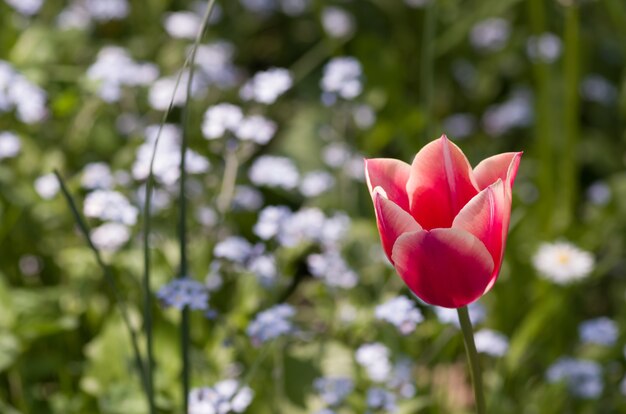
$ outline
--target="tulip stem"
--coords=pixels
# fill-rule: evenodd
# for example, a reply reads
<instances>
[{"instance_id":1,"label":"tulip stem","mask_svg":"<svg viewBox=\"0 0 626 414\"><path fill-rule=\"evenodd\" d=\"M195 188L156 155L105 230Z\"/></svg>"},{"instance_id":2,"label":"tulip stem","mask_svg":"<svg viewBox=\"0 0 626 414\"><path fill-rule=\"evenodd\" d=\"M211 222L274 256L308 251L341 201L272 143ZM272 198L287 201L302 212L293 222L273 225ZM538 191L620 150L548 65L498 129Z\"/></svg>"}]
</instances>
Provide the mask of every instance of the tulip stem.
<instances>
[{"instance_id":1,"label":"tulip stem","mask_svg":"<svg viewBox=\"0 0 626 414\"><path fill-rule=\"evenodd\" d=\"M468 361L470 366L470 370L474 393L475 397L476 411L479 414L486 414L486 408L482 380L481 370L478 355L474 341L473 330L467 307L466 306L457 309L459 319L464 339L465 347Z\"/></svg>"}]
</instances>

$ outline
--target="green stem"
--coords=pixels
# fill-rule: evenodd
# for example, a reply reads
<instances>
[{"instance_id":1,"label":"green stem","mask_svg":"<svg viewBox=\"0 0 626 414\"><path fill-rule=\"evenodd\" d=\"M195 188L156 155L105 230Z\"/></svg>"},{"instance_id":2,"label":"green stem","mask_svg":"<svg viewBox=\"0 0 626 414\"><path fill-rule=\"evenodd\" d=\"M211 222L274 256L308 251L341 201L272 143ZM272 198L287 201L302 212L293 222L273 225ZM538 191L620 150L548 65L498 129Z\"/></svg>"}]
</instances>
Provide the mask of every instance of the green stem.
<instances>
[{"instance_id":1,"label":"green stem","mask_svg":"<svg viewBox=\"0 0 626 414\"><path fill-rule=\"evenodd\" d=\"M475 346L472 326L467 307L466 306L457 309L459 319L464 339L465 347L468 361L470 366L470 370L475 398L476 410L477 414L485 414L486 410L481 371L478 354Z\"/></svg>"},{"instance_id":2,"label":"green stem","mask_svg":"<svg viewBox=\"0 0 626 414\"><path fill-rule=\"evenodd\" d=\"M137 335L131 324L128 309L117 288L115 280L109 266L104 262L99 251L91 239L89 227L82 217L73 198L59 172L55 170L54 173L60 185L61 190L68 204L76 222L81 232L85 238L96 259L96 260L104 275L106 281L107 281L114 296L114 299L118 306L125 326L130 335L131 343L136 365L149 403L153 397L148 382L148 378L138 344Z\"/></svg>"},{"instance_id":3,"label":"green stem","mask_svg":"<svg viewBox=\"0 0 626 414\"><path fill-rule=\"evenodd\" d=\"M179 208L179 234L180 256L180 269L179 278L188 277L187 237L186 214L187 206L185 193L186 179L186 154L188 146L188 129L191 97L196 55L199 44L207 27L211 12L215 4L215 0L209 0L207 6L202 22L191 51L189 62L189 73L186 88L186 98L182 116L182 139L180 151ZM186 306L182 311L181 330L182 385L183 391L183 412L188 413L188 399L190 387L190 359L189 355L190 341L190 319L189 310Z\"/></svg>"},{"instance_id":4,"label":"green stem","mask_svg":"<svg viewBox=\"0 0 626 414\"><path fill-rule=\"evenodd\" d=\"M434 90L434 63L435 59L434 54L435 35L437 6L436 1L432 1L426 6L424 20L423 30L422 34L420 80L420 98L425 118L424 135L423 143L424 145L432 139L432 110Z\"/></svg>"},{"instance_id":5,"label":"green stem","mask_svg":"<svg viewBox=\"0 0 626 414\"><path fill-rule=\"evenodd\" d=\"M568 229L573 216L577 196L576 192L578 181L578 172L576 154L580 132L580 98L578 86L580 79L580 33L579 10L578 6L572 5L566 8L564 41L565 45L563 68L565 86L564 95L564 150L561 158L562 168L563 195L561 199L564 205L560 210L560 218L559 229Z\"/></svg>"},{"instance_id":6,"label":"green stem","mask_svg":"<svg viewBox=\"0 0 626 414\"><path fill-rule=\"evenodd\" d=\"M225 162L222 185L216 201L217 209L221 216L223 217L230 206L234 195L237 176L239 165L239 161L235 150L230 149L226 149Z\"/></svg>"},{"instance_id":7,"label":"green stem","mask_svg":"<svg viewBox=\"0 0 626 414\"><path fill-rule=\"evenodd\" d=\"M550 101L551 83L549 67L539 60L533 63L533 68L535 83L535 112L537 117L534 129L535 144L538 157L538 185L540 194L542 198L540 217L542 228L548 237L553 231L553 214L555 210L553 158L553 147L554 135L551 122L553 118L553 109ZM528 0L529 25L534 36L538 36L546 31L545 5L543 0Z\"/></svg>"}]
</instances>

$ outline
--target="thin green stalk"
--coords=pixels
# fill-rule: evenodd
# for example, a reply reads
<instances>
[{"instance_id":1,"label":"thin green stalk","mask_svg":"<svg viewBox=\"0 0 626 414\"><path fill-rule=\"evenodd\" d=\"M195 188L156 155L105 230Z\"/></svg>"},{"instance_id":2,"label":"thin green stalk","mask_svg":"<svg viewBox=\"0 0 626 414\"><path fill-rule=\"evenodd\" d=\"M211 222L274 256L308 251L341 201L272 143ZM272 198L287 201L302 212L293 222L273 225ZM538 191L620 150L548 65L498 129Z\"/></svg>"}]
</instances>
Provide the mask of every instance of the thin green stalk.
<instances>
[{"instance_id":1,"label":"thin green stalk","mask_svg":"<svg viewBox=\"0 0 626 414\"><path fill-rule=\"evenodd\" d=\"M573 218L577 194L576 194L578 179L577 157L576 150L578 146L580 132L580 96L578 90L580 79L580 19L578 6L572 5L567 7L566 11L564 41L565 45L563 66L565 87L564 94L564 140L563 153L561 157L563 192L561 199L564 204L559 210L560 223L558 223L560 229L566 229Z\"/></svg>"},{"instance_id":2,"label":"thin green stalk","mask_svg":"<svg viewBox=\"0 0 626 414\"><path fill-rule=\"evenodd\" d=\"M215 0L209 0L205 14L191 51L189 62L189 73L186 88L186 98L182 116L182 138L180 156L179 205L179 235L180 257L180 269L179 278L188 277L187 238L186 213L187 207L185 192L186 180L186 154L188 146L188 129L191 97L197 49L200 42L207 27L211 12L215 4ZM182 311L181 330L182 383L183 393L183 412L187 414L188 408L188 396L190 388L190 360L189 356L190 340L190 319L189 310L186 306Z\"/></svg>"},{"instance_id":3,"label":"thin green stalk","mask_svg":"<svg viewBox=\"0 0 626 414\"><path fill-rule=\"evenodd\" d=\"M223 217L231 203L234 194L237 175L239 165L239 161L235 150L226 149L225 164L222 185L216 201L217 210Z\"/></svg>"},{"instance_id":4,"label":"thin green stalk","mask_svg":"<svg viewBox=\"0 0 626 414\"><path fill-rule=\"evenodd\" d=\"M541 198L540 209L540 220L547 237L553 232L553 214L555 210L553 158L553 144L554 136L551 125L552 111L550 100L550 76L547 65L537 60L533 65L533 69L535 81L535 105L536 121L534 129L535 148L538 156L538 185ZM532 33L536 36L546 32L545 4L543 0L528 0L529 23Z\"/></svg>"},{"instance_id":5,"label":"thin green stalk","mask_svg":"<svg viewBox=\"0 0 626 414\"><path fill-rule=\"evenodd\" d=\"M470 366L470 370L475 398L476 410L477 414L486 414L486 407L484 395L479 357L475 346L472 326L467 307L466 306L457 309L459 319L463 336L468 361Z\"/></svg>"},{"instance_id":6,"label":"thin green stalk","mask_svg":"<svg viewBox=\"0 0 626 414\"><path fill-rule=\"evenodd\" d=\"M60 185L61 190L80 230L94 254L96 260L103 273L106 280L114 296L114 299L118 306L125 326L130 336L133 353L147 399L150 401L151 397L148 385L148 379L138 344L137 335L131 324L128 309L117 288L115 280L109 266L104 262L98 249L93 243L91 239L89 227L82 217L73 198L59 172L56 169L54 172Z\"/></svg>"},{"instance_id":7,"label":"thin green stalk","mask_svg":"<svg viewBox=\"0 0 626 414\"><path fill-rule=\"evenodd\" d=\"M434 91L434 65L435 61L434 50L437 9L436 1L432 1L426 6L425 11L422 35L421 54L420 83L420 99L425 118L425 122L423 140L424 145L432 139L432 110Z\"/></svg>"},{"instance_id":8,"label":"thin green stalk","mask_svg":"<svg viewBox=\"0 0 626 414\"><path fill-rule=\"evenodd\" d=\"M145 196L143 210L143 248L144 270L143 276L144 304L144 327L146 339L146 346L148 356L146 374L149 388L152 389L154 360L153 355L152 302L152 295L150 287L151 276L149 236L151 231L151 207L152 195L154 184L154 164L158 146L161 136L163 128L173 107L174 99L180 83L184 69L188 67L190 63L190 57L188 57L183 64L183 68L179 73L176 79L173 92L167 109L163 115L154 141L145 188ZM152 398L149 405L152 414L154 414L155 410L154 399Z\"/></svg>"}]
</instances>

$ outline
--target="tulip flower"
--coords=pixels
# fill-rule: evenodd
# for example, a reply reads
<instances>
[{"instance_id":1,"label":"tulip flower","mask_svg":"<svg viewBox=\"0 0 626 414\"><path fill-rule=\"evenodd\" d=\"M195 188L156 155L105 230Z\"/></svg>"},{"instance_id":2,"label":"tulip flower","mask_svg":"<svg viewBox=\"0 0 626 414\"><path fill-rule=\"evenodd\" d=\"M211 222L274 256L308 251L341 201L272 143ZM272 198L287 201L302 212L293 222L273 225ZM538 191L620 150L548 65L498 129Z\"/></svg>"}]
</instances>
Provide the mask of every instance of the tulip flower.
<instances>
[{"instance_id":1,"label":"tulip flower","mask_svg":"<svg viewBox=\"0 0 626 414\"><path fill-rule=\"evenodd\" d=\"M492 288L499 274L505 247L510 219L512 189L522 153L518 152L499 154L483 160L473 169L462 151L444 135L420 150L410 165L399 160L382 158L364 160L367 182L374 205L379 233L385 253L408 287L420 298L427 303L449 308L460 308L476 300Z\"/></svg>"}]
</instances>

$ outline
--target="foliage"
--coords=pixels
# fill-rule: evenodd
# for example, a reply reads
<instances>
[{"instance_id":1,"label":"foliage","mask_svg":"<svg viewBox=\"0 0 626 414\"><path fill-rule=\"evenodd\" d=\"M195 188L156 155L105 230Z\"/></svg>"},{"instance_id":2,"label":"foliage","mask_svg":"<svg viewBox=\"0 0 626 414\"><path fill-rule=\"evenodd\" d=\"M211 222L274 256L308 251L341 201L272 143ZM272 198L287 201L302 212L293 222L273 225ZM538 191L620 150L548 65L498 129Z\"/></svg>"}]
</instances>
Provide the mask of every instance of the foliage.
<instances>
[{"instance_id":1,"label":"foliage","mask_svg":"<svg viewBox=\"0 0 626 414\"><path fill-rule=\"evenodd\" d=\"M496 413L590 413L626 411L626 365L623 355L626 181L624 151L626 8L618 0L544 2L540 0L400 1L243 0L219 3L200 45L189 107L184 109L185 74L157 150L150 242L156 405L159 413L181 413L180 304L190 298L157 296L160 289L179 275L178 198L180 135L184 132L191 151L187 189L189 275L209 297L190 311L191 387L213 387L227 379L238 380L238 392L249 386L254 395L246 413L316 413L328 406L338 413L363 412L472 412L472 403L460 332L445 314L413 297L388 264L380 246L370 199L362 172L362 158L387 156L410 161L419 148L444 132L460 146L473 164L496 152L525 151L516 183L509 240L501 275L493 290L479 301L485 313L474 326L498 331L509 340L505 355L491 355L487 344L482 360L489 410ZM148 409L126 327L114 296L122 296L144 357L142 217L147 155L173 91L169 86L181 70L203 14L203 2L164 0L98 0L111 9L99 9L94 1L51 2L0 0L0 413L145 413ZM559 284L546 274L563 262L537 263L537 250L560 239L579 247L565 261L590 251L593 267L573 283ZM115 278L117 293L112 291L50 173L60 170ZM293 83L272 100L247 99L241 88L258 74L276 67L288 69ZM413 328L377 318L377 307L400 295L410 299L423 317ZM221 103L238 105L242 116L215 137L207 132L207 110ZM354 386L341 403L330 404L315 382L321 378L349 377ZM360 69L349 76L322 82L334 57L354 57ZM561 378L554 366L564 356L597 363L601 373L570 374L568 363ZM592 329L591 341L582 337L582 322L609 316L618 333ZM260 313L282 303L291 306L293 316L265 314L269 323L261 324ZM270 124L252 124L246 133L240 126L253 115L263 116ZM174 11L189 11L183 24L169 22ZM284 206L272 223L267 206ZM381 395L396 401L378 410ZM112 200L110 190L117 191L128 203ZM584 386L601 388L585 395ZM408 368L408 378L393 368Z\"/></svg>"}]
</instances>

